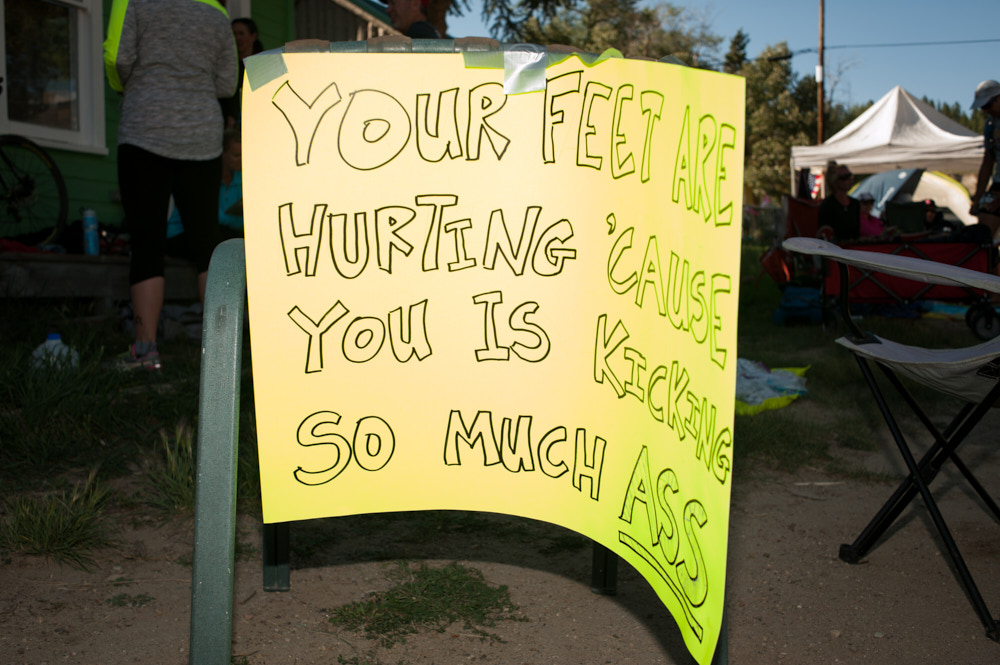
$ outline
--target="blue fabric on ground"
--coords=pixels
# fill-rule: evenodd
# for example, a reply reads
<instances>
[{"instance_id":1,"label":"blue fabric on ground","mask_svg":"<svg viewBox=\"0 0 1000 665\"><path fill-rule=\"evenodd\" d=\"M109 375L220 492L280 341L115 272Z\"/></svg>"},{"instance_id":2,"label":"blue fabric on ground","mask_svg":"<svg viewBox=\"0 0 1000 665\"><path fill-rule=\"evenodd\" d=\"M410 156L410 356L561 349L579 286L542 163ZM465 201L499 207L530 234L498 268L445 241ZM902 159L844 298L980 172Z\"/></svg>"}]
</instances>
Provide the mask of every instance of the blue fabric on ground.
<instances>
[{"instance_id":1,"label":"blue fabric on ground","mask_svg":"<svg viewBox=\"0 0 1000 665\"><path fill-rule=\"evenodd\" d=\"M783 291L779 306L773 316L773 322L777 325L788 325L797 323L816 324L822 323L823 315L821 289L817 287L809 287L797 286L789 284Z\"/></svg>"},{"instance_id":2,"label":"blue fabric on ground","mask_svg":"<svg viewBox=\"0 0 1000 665\"><path fill-rule=\"evenodd\" d=\"M737 364L736 413L740 415L752 415L762 411L784 407L800 396L807 393L805 374L808 368L779 368L771 369L761 362L738 358Z\"/></svg>"}]
</instances>

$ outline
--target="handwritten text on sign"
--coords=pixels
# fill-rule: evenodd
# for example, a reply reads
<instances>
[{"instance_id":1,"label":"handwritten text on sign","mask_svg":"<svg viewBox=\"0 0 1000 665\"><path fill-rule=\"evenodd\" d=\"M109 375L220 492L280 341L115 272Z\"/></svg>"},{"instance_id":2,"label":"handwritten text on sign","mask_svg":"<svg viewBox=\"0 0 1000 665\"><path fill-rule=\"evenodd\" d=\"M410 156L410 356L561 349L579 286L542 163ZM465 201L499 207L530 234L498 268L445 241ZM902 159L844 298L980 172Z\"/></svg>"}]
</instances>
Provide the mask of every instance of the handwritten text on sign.
<instances>
[{"instance_id":1,"label":"handwritten text on sign","mask_svg":"<svg viewBox=\"0 0 1000 665\"><path fill-rule=\"evenodd\" d=\"M574 57L547 68L545 91L505 96L502 70L465 68L461 54L285 54L286 74L244 95L244 175L248 274L256 406L265 520L271 522L371 512L429 509L498 511L562 524L602 543L643 572L681 625L691 652L706 663L716 647L724 593L731 460L743 140L743 88L740 79L663 64L612 59L590 66Z\"/></svg>"}]
</instances>

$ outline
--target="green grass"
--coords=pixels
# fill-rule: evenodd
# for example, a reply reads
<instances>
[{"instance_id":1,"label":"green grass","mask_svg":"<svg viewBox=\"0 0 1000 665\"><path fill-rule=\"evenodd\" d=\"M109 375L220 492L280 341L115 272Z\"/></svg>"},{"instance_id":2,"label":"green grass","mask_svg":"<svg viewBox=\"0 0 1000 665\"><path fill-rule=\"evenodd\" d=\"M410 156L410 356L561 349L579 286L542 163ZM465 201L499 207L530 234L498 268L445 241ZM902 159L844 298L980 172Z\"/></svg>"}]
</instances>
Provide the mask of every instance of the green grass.
<instances>
[{"instance_id":1,"label":"green grass","mask_svg":"<svg viewBox=\"0 0 1000 665\"><path fill-rule=\"evenodd\" d=\"M79 535L55 543L44 532L59 529L56 517L66 513L66 504L77 512L84 503L60 491L84 469L97 468L101 486L124 485L129 488L116 497L115 510L137 511L146 508L150 497L171 513L189 513L193 505L193 457L196 444L195 428L183 423L197 423L200 357L200 342L178 337L161 346L166 365L160 373L121 373L109 362L131 342L114 311L103 311L94 303L81 300L3 299L0 303L0 458L0 513L9 544L0 545L0 564L9 563L11 554L36 552L69 562L89 560L87 551L103 544L103 539ZM260 513L255 432L249 386L249 351L245 352L244 407L241 411L238 484L242 511ZM30 367L30 354L49 332L60 332L65 343L78 351L79 363L76 369L36 371ZM90 507L95 516L106 516L109 506L104 502ZM141 477L143 487L135 488L135 469L152 469ZM30 515L48 516L32 528ZM80 530L82 516L77 515L74 528Z\"/></svg>"},{"instance_id":2,"label":"green grass","mask_svg":"<svg viewBox=\"0 0 1000 665\"><path fill-rule=\"evenodd\" d=\"M146 472L147 483L151 491L150 504L164 512L193 514L195 502L196 454L193 441L193 434L183 421L176 426L172 437L160 430L161 444L157 455Z\"/></svg>"},{"instance_id":3,"label":"green grass","mask_svg":"<svg viewBox=\"0 0 1000 665\"><path fill-rule=\"evenodd\" d=\"M29 369L30 349L22 347L11 350L0 372L0 402L5 406L0 420L0 440L3 444L0 454L6 476L30 474L94 461L94 446L109 447L124 424L117 406L125 407L128 401L119 397L123 388L121 377L102 366L96 358L99 348L84 347L79 369Z\"/></svg>"},{"instance_id":4,"label":"green grass","mask_svg":"<svg viewBox=\"0 0 1000 665\"><path fill-rule=\"evenodd\" d=\"M155 599L147 594L138 594L134 596L124 593L106 599L105 602L112 607L143 607L151 602Z\"/></svg>"},{"instance_id":5,"label":"green grass","mask_svg":"<svg viewBox=\"0 0 1000 665\"><path fill-rule=\"evenodd\" d=\"M234 557L236 561L245 562L250 562L258 560L261 558L261 552L256 546L241 540L237 539L234 546Z\"/></svg>"},{"instance_id":6,"label":"green grass","mask_svg":"<svg viewBox=\"0 0 1000 665\"><path fill-rule=\"evenodd\" d=\"M176 338L163 345L165 368L158 374L122 374L106 362L130 343L113 313L107 314L88 301L0 300L0 446L0 514L3 518L0 565L9 563L11 554L32 551L66 561L85 561L88 551L106 542L98 526L108 511L107 490L72 489L82 469L99 469L91 488L127 485L130 490L116 494L115 510L136 513L154 505L162 516L189 515L193 509L201 349L197 341ZM747 245L743 248L737 355L775 367L807 366L807 394L783 409L736 418L734 455L738 478L756 466L793 471L805 465L824 465L835 473L853 473L845 454L874 450L869 432L883 430L883 424L851 355L833 342L843 328L814 325L776 326L771 319L782 293L766 274L757 278L763 245ZM532 530L523 523L499 525L474 513L453 511L414 516L367 516L350 528L355 555L370 560L406 558L436 537L500 533L508 542L534 543ZM245 343L241 392L237 481L240 512L260 515L260 494L249 351ZM975 341L963 322L909 321L865 317L863 327L900 341L933 346L962 346ZM71 371L31 371L30 352L53 330L80 354L79 368ZM338 528L318 521L294 529L293 554L305 559L321 557L325 547L341 538ZM534 544L550 553L570 552L587 544L568 535L565 539ZM953 406L928 389L916 388L915 397ZM75 533L64 539L50 535L65 527ZM395 538L379 540L376 534L389 530ZM96 526L87 536L86 521ZM242 556L256 556L249 548Z\"/></svg>"},{"instance_id":7,"label":"green grass","mask_svg":"<svg viewBox=\"0 0 1000 665\"><path fill-rule=\"evenodd\" d=\"M512 603L506 586L493 586L486 582L481 571L454 563L441 568L431 568L424 564L413 567L401 562L391 575L397 583L386 591L372 594L365 600L351 603L335 609L331 614L330 622L362 633L368 639L377 641L386 648L405 641L407 635L414 634L421 629L432 629L442 633L453 623L462 623L462 629L478 635L483 639L500 639L484 629L506 620L526 620L517 613L518 607Z\"/></svg>"},{"instance_id":8,"label":"green grass","mask_svg":"<svg viewBox=\"0 0 1000 665\"><path fill-rule=\"evenodd\" d=\"M103 478L121 476L158 441L158 431L185 419L194 420L197 410L199 345L183 338L170 343L170 362L161 375L130 374L117 371L109 362L130 340L118 327L116 316L96 314L93 306L81 301L58 302L10 300L0 307L0 390L0 477L10 488L31 487L34 478L45 477L76 468L99 466ZM31 353L49 331L57 331L80 355L77 369L33 371L29 361Z\"/></svg>"},{"instance_id":9,"label":"green grass","mask_svg":"<svg viewBox=\"0 0 1000 665\"><path fill-rule=\"evenodd\" d=\"M89 554L91 550L110 544L105 523L104 507L110 497L107 489L101 486L93 473L86 481L70 490L49 493L42 496L16 496L8 502L6 515L0 525L0 549L45 557L84 568L89 568L93 562Z\"/></svg>"},{"instance_id":10,"label":"green grass","mask_svg":"<svg viewBox=\"0 0 1000 665\"><path fill-rule=\"evenodd\" d=\"M765 275L756 280L763 246L746 245L743 250L743 281L741 285L738 342L738 357L764 362L770 368L806 367L807 393L787 407L750 416L736 416L734 430L736 464L745 468L747 462L791 472L806 464L821 464L838 473L853 473L834 452L839 449L850 451L870 451L876 448L870 432L880 432L886 427L852 354L835 343L836 338L846 333L838 314L824 325L777 326L771 318L780 301L781 291L772 279ZM977 341L964 323L921 319L913 320L866 316L859 322L862 329L905 343L933 347L970 346ZM935 413L953 413L956 402L922 386L912 386L913 395L924 404L933 404ZM901 398L890 392L887 398L895 413L909 413Z\"/></svg>"}]
</instances>

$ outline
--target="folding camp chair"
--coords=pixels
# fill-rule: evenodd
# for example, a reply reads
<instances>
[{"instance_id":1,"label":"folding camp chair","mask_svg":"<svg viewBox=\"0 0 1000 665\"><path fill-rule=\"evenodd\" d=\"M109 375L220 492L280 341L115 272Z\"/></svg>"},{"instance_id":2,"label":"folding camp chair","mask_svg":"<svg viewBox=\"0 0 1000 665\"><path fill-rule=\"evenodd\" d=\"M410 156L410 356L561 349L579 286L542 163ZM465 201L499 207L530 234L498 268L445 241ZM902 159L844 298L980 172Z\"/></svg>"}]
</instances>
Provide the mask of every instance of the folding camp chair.
<instances>
[{"instance_id":1,"label":"folding camp chair","mask_svg":"<svg viewBox=\"0 0 1000 665\"><path fill-rule=\"evenodd\" d=\"M785 223L774 226L777 238L772 246L760 256L761 269L758 280L766 271L782 289L791 282L801 286L822 283L821 264L818 260L789 253L780 246L783 240L796 237L828 237L821 232L818 215L820 203L812 200L783 195L782 200L782 217ZM823 227L824 233L830 227Z\"/></svg>"},{"instance_id":2,"label":"folding camp chair","mask_svg":"<svg viewBox=\"0 0 1000 665\"><path fill-rule=\"evenodd\" d=\"M849 333L836 341L853 353L909 471L902 483L851 545L841 545L840 558L849 563L859 563L916 495L920 494L945 545L949 557L971 602L989 637L1000 643L1000 621L991 615L928 487L947 460L951 460L996 519L1000 521L1000 508L955 451L1000 396L1000 337L965 349L933 349L904 345L861 331L850 317L848 298L841 298L841 309ZM926 283L976 288L1000 294L1000 277L985 273L916 258L845 249L818 239L795 238L785 241L784 246L789 251L826 258L841 263ZM873 370L873 364L881 371L931 435L934 442L918 461L892 412ZM964 404L944 431L939 431L902 382L901 376L962 400ZM842 293L848 293L847 270L842 269Z\"/></svg>"},{"instance_id":3,"label":"folding camp chair","mask_svg":"<svg viewBox=\"0 0 1000 665\"><path fill-rule=\"evenodd\" d=\"M809 199L802 199L785 195L782 199L782 203L786 216L785 238L800 237L814 238L818 236L819 226L819 212L820 202Z\"/></svg>"},{"instance_id":4,"label":"folding camp chair","mask_svg":"<svg viewBox=\"0 0 1000 665\"><path fill-rule=\"evenodd\" d=\"M929 283L917 283L909 279L894 277L881 272L848 267L849 300L854 304L879 304L908 305L920 301L962 302L969 305L966 322L980 340L987 340L1000 335L1000 321L990 301L990 293L981 289ZM996 249L991 242L939 241L928 239L903 239L890 242L863 242L839 243L842 248L919 258L987 273L996 273ZM837 263L827 271L824 283L824 295L833 299L839 299L842 292L841 284L843 277Z\"/></svg>"},{"instance_id":5,"label":"folding camp chair","mask_svg":"<svg viewBox=\"0 0 1000 665\"><path fill-rule=\"evenodd\" d=\"M761 257L762 266L781 286L793 280L800 285L818 283L822 282L821 264L809 258L787 254L777 243ZM824 237L819 222L819 211L820 203L809 199L801 199L785 195L781 198L785 222L782 239L801 237L809 238ZM778 269L783 271L784 280Z\"/></svg>"}]
</instances>

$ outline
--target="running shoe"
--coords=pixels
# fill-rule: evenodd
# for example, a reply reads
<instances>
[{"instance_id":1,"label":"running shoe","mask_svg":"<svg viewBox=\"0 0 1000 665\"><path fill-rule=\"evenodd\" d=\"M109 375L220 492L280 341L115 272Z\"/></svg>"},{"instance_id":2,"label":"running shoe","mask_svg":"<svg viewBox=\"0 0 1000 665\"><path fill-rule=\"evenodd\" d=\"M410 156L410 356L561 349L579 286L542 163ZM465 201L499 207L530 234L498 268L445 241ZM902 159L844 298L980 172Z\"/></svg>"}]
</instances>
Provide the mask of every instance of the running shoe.
<instances>
[{"instance_id":1,"label":"running shoe","mask_svg":"<svg viewBox=\"0 0 1000 665\"><path fill-rule=\"evenodd\" d=\"M162 369L162 364L157 350L153 350L141 355L136 355L135 350L135 345L130 345L129 350L119 355L116 360L116 365L120 370L127 371L140 370L157 371Z\"/></svg>"}]
</instances>

